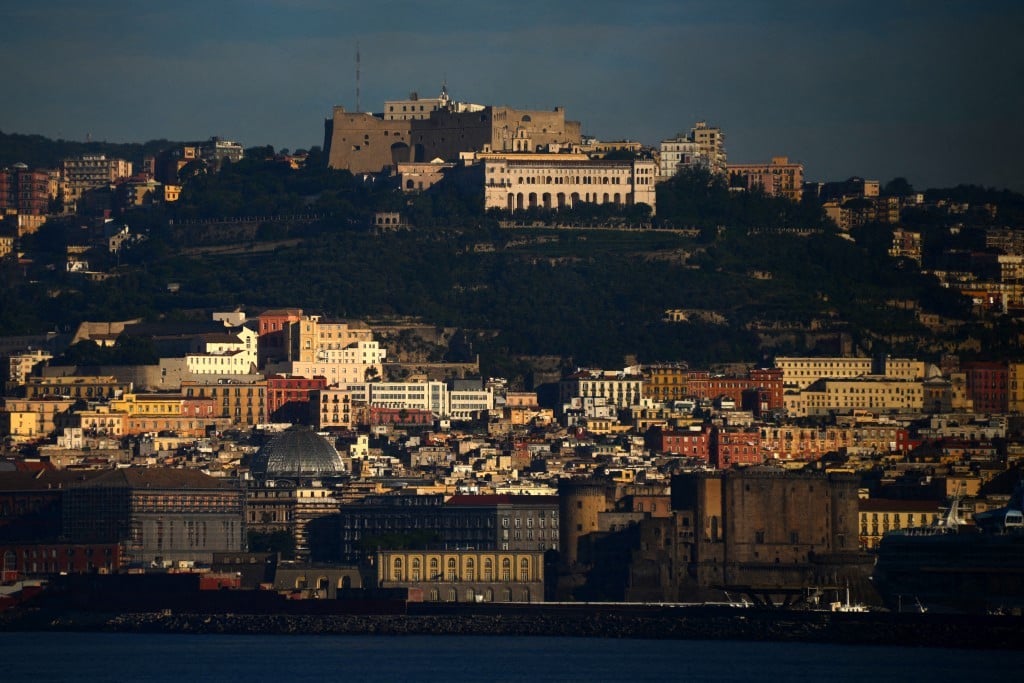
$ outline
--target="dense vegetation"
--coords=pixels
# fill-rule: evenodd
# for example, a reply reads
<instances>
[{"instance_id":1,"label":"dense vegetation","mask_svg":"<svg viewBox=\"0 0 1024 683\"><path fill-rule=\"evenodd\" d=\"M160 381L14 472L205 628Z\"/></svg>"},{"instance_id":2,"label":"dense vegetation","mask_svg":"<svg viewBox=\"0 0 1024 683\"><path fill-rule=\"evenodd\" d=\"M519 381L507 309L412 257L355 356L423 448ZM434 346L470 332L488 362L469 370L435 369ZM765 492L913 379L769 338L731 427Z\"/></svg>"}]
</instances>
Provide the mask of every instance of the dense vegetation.
<instances>
[{"instance_id":1,"label":"dense vegetation","mask_svg":"<svg viewBox=\"0 0 1024 683\"><path fill-rule=\"evenodd\" d=\"M892 228L869 225L855 233L856 241L840 237L813 201L798 205L754 192L731 192L723 183L702 172L684 174L659 186L656 218L642 206L619 212L586 205L552 216L538 211L526 221L556 219L560 225L628 226L633 229L500 229L501 212L484 213L479 196L453 187L408 198L385 181L370 182L325 167L316 149L301 171L262 157L225 165L219 173L197 171L188 182L179 202L168 209L131 212L123 218L144 238L109 265L118 276L98 283L61 271L59 258L81 229L77 221L52 221L25 243L33 264L0 262L0 284L7 295L0 309L0 324L8 334L70 329L82 320L173 317L238 306L254 313L268 307L295 306L334 317L416 316L433 323L468 330L452 361L480 354L486 371L510 375L523 371L516 358L533 355L558 356L575 363L618 367L628 355L642 361L683 359L701 364L807 351L807 331L843 332L865 351L893 350L936 357L940 346L913 312L887 304L893 300L919 301L925 311L964 320L968 302L921 274L916 263L891 259L886 251ZM958 339L972 335L999 348L1018 338L1012 322L960 328ZM368 228L372 212L400 210L415 229L377 234ZM146 356L152 349L126 348L107 350L76 349L84 361ZM715 312L714 316L691 316L689 323L663 320L669 309ZM765 345L764 329L796 330ZM969 229L949 239L977 239Z\"/></svg>"},{"instance_id":2,"label":"dense vegetation","mask_svg":"<svg viewBox=\"0 0 1024 683\"><path fill-rule=\"evenodd\" d=\"M63 159L88 154L104 154L112 158L123 158L138 166L146 156L152 156L179 143L163 140L154 140L144 143L113 143L100 141L90 142L79 142L60 139L54 140L38 135L11 134L0 131L0 168L17 163L25 163L31 168L59 169Z\"/></svg>"}]
</instances>

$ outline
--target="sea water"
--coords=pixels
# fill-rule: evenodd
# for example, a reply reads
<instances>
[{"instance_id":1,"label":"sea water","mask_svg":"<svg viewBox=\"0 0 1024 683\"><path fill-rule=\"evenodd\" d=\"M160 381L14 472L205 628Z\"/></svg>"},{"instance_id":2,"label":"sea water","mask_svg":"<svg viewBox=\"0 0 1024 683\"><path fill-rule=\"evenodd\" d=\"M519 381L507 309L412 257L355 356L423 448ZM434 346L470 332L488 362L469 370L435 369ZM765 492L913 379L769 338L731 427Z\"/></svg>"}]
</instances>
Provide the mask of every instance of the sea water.
<instances>
[{"instance_id":1,"label":"sea water","mask_svg":"<svg viewBox=\"0 0 1024 683\"><path fill-rule=\"evenodd\" d=\"M345 681L368 683L375 681L479 681L543 683L550 681L828 681L925 681L929 683L995 680L1019 674L1024 664L1024 652L728 641L652 640L507 636L337 636L141 634L21 632L0 634L0 681L163 681L184 682Z\"/></svg>"}]
</instances>

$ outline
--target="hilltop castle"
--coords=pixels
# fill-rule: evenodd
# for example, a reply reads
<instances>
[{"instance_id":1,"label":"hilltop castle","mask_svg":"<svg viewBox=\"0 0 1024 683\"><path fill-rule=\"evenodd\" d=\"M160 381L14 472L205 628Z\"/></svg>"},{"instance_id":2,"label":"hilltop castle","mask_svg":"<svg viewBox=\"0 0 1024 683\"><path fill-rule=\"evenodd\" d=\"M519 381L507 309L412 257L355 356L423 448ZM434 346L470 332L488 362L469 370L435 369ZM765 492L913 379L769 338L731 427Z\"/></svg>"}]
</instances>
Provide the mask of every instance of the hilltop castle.
<instances>
[{"instance_id":1,"label":"hilltop castle","mask_svg":"<svg viewBox=\"0 0 1024 683\"><path fill-rule=\"evenodd\" d=\"M437 98L421 98L414 92L405 100L386 101L383 114L348 112L341 106L334 107L332 117L326 120L324 148L330 168L348 170L354 173L376 173L400 163L458 159L460 152L525 152L552 151L581 145L581 122L566 120L564 108L558 106L552 111L523 110L506 107L455 102L444 89Z\"/></svg>"}]
</instances>

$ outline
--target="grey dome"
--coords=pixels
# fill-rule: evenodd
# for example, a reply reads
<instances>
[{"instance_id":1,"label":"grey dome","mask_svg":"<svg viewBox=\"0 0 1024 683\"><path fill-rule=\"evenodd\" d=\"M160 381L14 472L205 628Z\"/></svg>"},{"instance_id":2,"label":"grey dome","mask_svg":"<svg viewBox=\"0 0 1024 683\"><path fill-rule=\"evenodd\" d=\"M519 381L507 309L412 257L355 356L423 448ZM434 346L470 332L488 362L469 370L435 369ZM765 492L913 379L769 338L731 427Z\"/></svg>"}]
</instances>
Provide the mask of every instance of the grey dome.
<instances>
[{"instance_id":1,"label":"grey dome","mask_svg":"<svg viewBox=\"0 0 1024 683\"><path fill-rule=\"evenodd\" d=\"M325 439L311 430L300 428L292 428L274 437L257 452L252 463L251 469L254 474L262 475L268 478L279 477L324 477L337 476L344 473L344 466L341 458L334 446Z\"/></svg>"}]
</instances>

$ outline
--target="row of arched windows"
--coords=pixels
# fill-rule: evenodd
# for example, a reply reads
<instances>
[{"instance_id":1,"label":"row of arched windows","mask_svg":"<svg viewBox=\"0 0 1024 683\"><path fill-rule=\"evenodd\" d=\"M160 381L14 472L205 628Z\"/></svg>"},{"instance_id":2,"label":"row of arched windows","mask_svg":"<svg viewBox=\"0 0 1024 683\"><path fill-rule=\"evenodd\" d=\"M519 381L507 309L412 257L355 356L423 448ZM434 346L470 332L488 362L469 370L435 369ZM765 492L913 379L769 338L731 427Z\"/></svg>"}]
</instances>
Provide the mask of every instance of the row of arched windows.
<instances>
[{"instance_id":1,"label":"row of arched windows","mask_svg":"<svg viewBox=\"0 0 1024 683\"><path fill-rule=\"evenodd\" d=\"M406 565L402 557L396 557L391 560L390 580L395 582L412 581L466 581L470 582L480 580L487 582L498 580L508 582L513 581L513 564L511 558L502 558L501 563L501 574L496 577L494 569L494 561L490 558L485 558L482 562L482 572L478 580L477 573L477 561L471 557L465 559L461 572L456 558L448 558L443 572L439 558L429 558L427 574L423 574L423 566L420 558L412 558L408 563L408 575L405 571ZM521 558L519 564L519 580L524 582L531 581L531 564L529 558Z\"/></svg>"}]
</instances>

